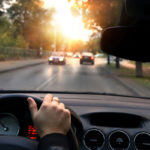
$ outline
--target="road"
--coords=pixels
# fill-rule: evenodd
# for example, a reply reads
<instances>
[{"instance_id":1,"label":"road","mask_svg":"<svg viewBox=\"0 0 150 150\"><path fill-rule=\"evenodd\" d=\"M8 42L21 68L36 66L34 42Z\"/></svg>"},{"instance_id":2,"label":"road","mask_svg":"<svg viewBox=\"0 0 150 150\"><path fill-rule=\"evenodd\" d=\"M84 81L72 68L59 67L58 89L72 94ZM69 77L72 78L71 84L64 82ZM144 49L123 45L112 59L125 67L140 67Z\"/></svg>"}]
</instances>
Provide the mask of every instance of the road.
<instances>
[{"instance_id":1,"label":"road","mask_svg":"<svg viewBox=\"0 0 150 150\"><path fill-rule=\"evenodd\" d=\"M24 90L57 91L67 91L88 92L98 92L113 93L127 95L135 95L136 93L129 89L117 80L110 74L108 72L103 65L107 62L103 59L96 59L95 65L80 65L78 59L73 59L69 58L71 59L67 59L67 63L65 66L59 65L49 65L48 63L35 66L28 67L26 68L0 74L0 89L2 89L7 90L5 89L14 90Z\"/></svg>"}]
</instances>

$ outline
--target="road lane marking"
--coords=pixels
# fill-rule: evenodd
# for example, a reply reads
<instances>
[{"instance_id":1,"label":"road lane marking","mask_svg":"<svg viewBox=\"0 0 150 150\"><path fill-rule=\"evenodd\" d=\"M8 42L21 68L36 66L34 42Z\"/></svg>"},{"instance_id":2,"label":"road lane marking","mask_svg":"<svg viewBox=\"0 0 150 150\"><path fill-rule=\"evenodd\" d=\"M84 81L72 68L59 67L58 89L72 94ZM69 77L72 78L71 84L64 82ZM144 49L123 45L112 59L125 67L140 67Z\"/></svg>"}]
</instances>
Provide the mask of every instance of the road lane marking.
<instances>
[{"instance_id":1,"label":"road lane marking","mask_svg":"<svg viewBox=\"0 0 150 150\"><path fill-rule=\"evenodd\" d=\"M53 78L56 78L57 74L55 75L51 78L42 83L39 87L36 88L36 90L40 90L45 86L51 81L55 79Z\"/></svg>"}]
</instances>

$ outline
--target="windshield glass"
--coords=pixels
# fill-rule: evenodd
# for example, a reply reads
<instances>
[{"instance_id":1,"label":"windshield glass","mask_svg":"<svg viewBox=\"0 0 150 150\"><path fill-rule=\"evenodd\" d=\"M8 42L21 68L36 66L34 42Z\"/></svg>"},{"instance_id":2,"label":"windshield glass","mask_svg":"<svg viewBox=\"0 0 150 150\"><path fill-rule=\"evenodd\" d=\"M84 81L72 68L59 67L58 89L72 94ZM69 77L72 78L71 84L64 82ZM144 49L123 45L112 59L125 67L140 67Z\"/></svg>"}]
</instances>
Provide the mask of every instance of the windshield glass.
<instances>
[{"instance_id":1,"label":"windshield glass","mask_svg":"<svg viewBox=\"0 0 150 150\"><path fill-rule=\"evenodd\" d=\"M150 97L150 64L132 61L103 53L100 44L102 31L108 27L117 26L120 19L122 4L123 0L0 0L0 90L22 90L45 91L87 92L108 93L119 94L123 95L142 96ZM58 58L49 56L65 56ZM84 57L83 55L92 56L90 57Z\"/></svg>"}]
</instances>

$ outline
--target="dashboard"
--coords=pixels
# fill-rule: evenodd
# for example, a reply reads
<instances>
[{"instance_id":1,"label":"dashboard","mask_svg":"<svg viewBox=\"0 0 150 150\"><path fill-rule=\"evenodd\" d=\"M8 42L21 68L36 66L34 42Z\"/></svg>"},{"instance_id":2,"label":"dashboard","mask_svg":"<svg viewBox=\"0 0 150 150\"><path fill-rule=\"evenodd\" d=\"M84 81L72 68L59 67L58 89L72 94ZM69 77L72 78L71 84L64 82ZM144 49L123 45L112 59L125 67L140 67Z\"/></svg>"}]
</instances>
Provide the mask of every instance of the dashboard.
<instances>
[{"instance_id":1,"label":"dashboard","mask_svg":"<svg viewBox=\"0 0 150 150\"><path fill-rule=\"evenodd\" d=\"M61 101L65 103L72 111L72 128L77 138L79 144L80 150L135 150L150 150L150 99L143 98L139 98L120 96L94 95L82 94L62 94L54 93L54 95L59 97ZM33 140L39 140L38 135L33 125L27 106L14 103L10 104L12 105L0 104L0 135L10 135L21 136L29 138ZM28 94L26 93L22 93L24 94L37 97L43 99L45 94L37 93L32 93Z\"/></svg>"}]
</instances>

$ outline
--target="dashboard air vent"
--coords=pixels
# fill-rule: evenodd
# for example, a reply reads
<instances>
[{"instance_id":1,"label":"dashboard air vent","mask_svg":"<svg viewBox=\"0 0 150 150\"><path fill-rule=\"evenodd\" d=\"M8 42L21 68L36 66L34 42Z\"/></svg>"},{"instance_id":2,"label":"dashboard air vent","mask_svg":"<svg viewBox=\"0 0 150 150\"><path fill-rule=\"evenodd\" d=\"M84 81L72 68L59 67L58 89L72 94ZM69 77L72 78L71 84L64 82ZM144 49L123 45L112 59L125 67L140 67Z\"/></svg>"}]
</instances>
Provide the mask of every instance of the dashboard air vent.
<instances>
[{"instance_id":1,"label":"dashboard air vent","mask_svg":"<svg viewBox=\"0 0 150 150\"><path fill-rule=\"evenodd\" d=\"M150 134L143 132L141 133L140 133L136 135L134 140L135 144L136 150L150 150Z\"/></svg>"},{"instance_id":2,"label":"dashboard air vent","mask_svg":"<svg viewBox=\"0 0 150 150\"><path fill-rule=\"evenodd\" d=\"M103 147L105 138L104 139L104 135L100 130L96 129L91 129L87 131L84 135L83 142L85 147L89 150L99 150Z\"/></svg>"},{"instance_id":3,"label":"dashboard air vent","mask_svg":"<svg viewBox=\"0 0 150 150\"><path fill-rule=\"evenodd\" d=\"M116 149L121 150L127 150L129 148L130 144L130 139L128 135L128 134L123 131L115 131L111 133L109 137L109 143L112 150L118 150Z\"/></svg>"}]
</instances>

